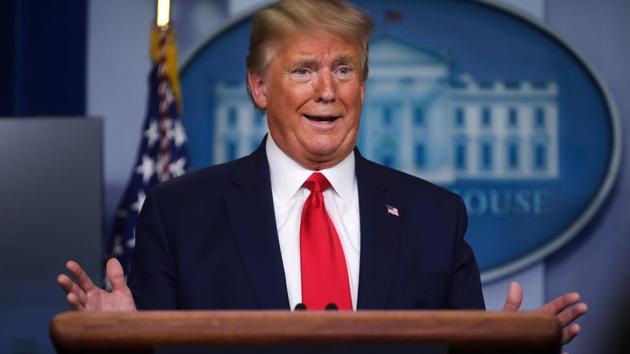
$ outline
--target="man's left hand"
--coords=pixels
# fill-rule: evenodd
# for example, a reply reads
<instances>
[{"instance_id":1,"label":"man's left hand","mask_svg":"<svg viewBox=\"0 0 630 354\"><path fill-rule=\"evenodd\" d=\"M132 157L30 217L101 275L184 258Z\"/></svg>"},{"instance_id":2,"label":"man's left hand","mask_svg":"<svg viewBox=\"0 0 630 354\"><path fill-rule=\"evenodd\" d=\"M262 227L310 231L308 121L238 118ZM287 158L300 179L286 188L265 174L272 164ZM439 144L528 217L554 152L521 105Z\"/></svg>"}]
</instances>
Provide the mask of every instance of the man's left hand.
<instances>
[{"instance_id":1,"label":"man's left hand","mask_svg":"<svg viewBox=\"0 0 630 354\"><path fill-rule=\"evenodd\" d=\"M580 295L576 292L572 292L558 297L549 302L536 310L540 312L552 314L558 318L563 328L562 344L567 344L580 332L580 328L579 324L572 324L575 320L587 312L588 308L587 304L580 301ZM509 287L503 311L510 311L514 312L519 310L523 300L523 293L522 288L518 282L512 282Z\"/></svg>"}]
</instances>

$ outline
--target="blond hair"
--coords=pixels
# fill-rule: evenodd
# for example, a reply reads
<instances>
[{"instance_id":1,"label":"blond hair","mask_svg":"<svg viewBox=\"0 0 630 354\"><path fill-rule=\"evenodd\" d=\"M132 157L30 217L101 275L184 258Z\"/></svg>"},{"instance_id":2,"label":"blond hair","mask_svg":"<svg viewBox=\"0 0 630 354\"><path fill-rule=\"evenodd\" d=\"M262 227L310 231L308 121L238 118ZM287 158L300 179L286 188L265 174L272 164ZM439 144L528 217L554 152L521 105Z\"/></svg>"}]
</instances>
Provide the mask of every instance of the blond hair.
<instances>
[{"instance_id":1,"label":"blond hair","mask_svg":"<svg viewBox=\"0 0 630 354\"><path fill-rule=\"evenodd\" d=\"M322 30L339 37L348 43L360 46L362 50L360 60L363 80L367 79L368 67L368 40L373 28L373 22L368 14L341 0L282 0L260 11L253 17L249 43L249 51L246 61L248 71L260 74L264 73L274 53L273 44L298 30Z\"/></svg>"}]
</instances>

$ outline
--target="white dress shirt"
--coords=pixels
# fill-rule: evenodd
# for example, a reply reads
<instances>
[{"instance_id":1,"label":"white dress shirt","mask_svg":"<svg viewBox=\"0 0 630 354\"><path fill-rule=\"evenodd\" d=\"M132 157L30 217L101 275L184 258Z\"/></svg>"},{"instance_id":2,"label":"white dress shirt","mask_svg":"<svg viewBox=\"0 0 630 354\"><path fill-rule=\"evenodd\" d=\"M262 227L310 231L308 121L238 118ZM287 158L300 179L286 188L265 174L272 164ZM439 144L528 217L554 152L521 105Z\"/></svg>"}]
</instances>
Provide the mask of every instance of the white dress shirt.
<instances>
[{"instance_id":1,"label":"white dress shirt","mask_svg":"<svg viewBox=\"0 0 630 354\"><path fill-rule=\"evenodd\" d=\"M301 186L314 171L306 169L288 156L278 147L269 133L266 142L266 151L269 164L275 216L290 306L292 310L295 305L302 302L301 283L300 248L300 223L303 206L311 191ZM360 224L357 181L355 171L355 158L353 152L333 168L319 170L328 180L332 187L323 192L325 206L339 236L344 253L347 267L353 309L356 310L358 290L360 255Z\"/></svg>"}]
</instances>

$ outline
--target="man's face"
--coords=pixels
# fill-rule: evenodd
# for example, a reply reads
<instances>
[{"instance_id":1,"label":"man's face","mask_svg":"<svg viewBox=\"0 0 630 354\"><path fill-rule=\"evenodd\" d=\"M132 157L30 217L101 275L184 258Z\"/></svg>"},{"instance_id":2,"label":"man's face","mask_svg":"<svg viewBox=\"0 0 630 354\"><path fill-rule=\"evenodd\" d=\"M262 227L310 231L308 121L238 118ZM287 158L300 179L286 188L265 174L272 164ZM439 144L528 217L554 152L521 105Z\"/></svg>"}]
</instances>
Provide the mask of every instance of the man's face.
<instances>
[{"instance_id":1,"label":"man's face","mask_svg":"<svg viewBox=\"0 0 630 354\"><path fill-rule=\"evenodd\" d=\"M365 87L360 62L361 47L346 42L340 38L324 32L294 33L275 44L272 58L263 75L249 72L248 79L254 100L259 107L266 110L270 132L274 140L281 149L304 167L315 170L331 167L343 160L354 148L359 130L359 122Z\"/></svg>"}]
</instances>

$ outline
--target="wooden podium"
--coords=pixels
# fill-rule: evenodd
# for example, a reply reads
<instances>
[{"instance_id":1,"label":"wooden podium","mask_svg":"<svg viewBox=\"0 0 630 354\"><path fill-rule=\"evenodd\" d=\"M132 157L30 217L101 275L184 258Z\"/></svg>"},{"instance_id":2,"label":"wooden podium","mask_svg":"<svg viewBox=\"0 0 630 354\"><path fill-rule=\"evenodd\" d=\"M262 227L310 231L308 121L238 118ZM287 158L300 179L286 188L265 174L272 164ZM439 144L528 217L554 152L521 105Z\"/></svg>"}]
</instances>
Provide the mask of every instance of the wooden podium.
<instances>
[{"instance_id":1,"label":"wooden podium","mask_svg":"<svg viewBox=\"0 0 630 354\"><path fill-rule=\"evenodd\" d=\"M51 339L60 353L111 352L159 352L162 347L181 348L202 347L213 353L212 348L222 348L220 352L229 353L229 348L239 348L239 353L254 352L242 349L248 347L258 353L261 348L268 348L268 353L283 352L273 349L288 345L292 348L289 352L319 352L332 353L325 346L356 345L365 349L373 345L384 349L377 352L396 353L389 347L396 348L417 344L442 345L444 353L533 353L558 354L561 348L561 325L554 316L535 313L516 313L469 311L365 311L361 312L301 311L296 312L282 311L142 311L133 313L99 312L66 312L53 317L50 326ZM347 350L341 352L352 353L366 352L359 350ZM311 350L302 351L301 346L311 346ZM312 351L313 346L321 350Z\"/></svg>"}]
</instances>

